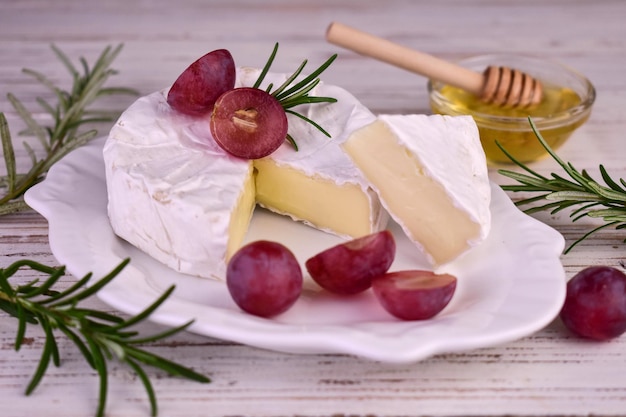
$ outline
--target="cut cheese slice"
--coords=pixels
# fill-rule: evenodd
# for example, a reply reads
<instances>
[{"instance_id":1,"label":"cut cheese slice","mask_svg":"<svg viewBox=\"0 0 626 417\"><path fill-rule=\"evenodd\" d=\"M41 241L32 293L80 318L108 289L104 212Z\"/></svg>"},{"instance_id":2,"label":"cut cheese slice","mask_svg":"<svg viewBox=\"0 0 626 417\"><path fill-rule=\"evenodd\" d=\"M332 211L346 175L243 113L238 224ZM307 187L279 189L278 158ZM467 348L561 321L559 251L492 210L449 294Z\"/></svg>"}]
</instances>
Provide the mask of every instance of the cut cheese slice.
<instances>
[{"instance_id":1,"label":"cut cheese slice","mask_svg":"<svg viewBox=\"0 0 626 417\"><path fill-rule=\"evenodd\" d=\"M455 259L485 239L490 230L491 218L489 206L491 197L486 160L479 139L477 127L470 116L453 117L436 115L382 115L374 122L354 132L342 146L372 184L392 218L400 225L407 235L428 257L434 266L443 265Z\"/></svg>"}]
</instances>

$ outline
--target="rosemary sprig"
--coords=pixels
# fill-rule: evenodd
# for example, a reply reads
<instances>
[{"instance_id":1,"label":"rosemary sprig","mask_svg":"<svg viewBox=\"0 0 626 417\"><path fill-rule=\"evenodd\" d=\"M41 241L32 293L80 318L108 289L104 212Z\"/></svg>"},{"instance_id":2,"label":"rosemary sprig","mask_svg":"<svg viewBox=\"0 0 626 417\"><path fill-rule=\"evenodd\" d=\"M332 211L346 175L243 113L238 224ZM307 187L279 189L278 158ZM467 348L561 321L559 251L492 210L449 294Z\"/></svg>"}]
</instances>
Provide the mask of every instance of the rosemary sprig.
<instances>
[{"instance_id":1,"label":"rosemary sprig","mask_svg":"<svg viewBox=\"0 0 626 417\"><path fill-rule=\"evenodd\" d=\"M331 135L318 124L300 113L296 112L292 108L302 104L325 103L333 103L338 101L334 98L328 97L309 96L308 93L312 91L320 82L318 76L328 68L336 58L338 54L334 54L318 68L300 81L292 85L304 69L308 61L304 60L294 73L290 75L284 83L272 91L273 85L268 85L266 91L276 98L281 104L285 112L293 115L312 125L330 139ZM275 58L279 44L276 43L268 60L261 72L253 87L259 88L271 66ZM298 150L297 142L288 134L286 138L293 147Z\"/></svg>"},{"instance_id":2,"label":"rosemary sprig","mask_svg":"<svg viewBox=\"0 0 626 417\"><path fill-rule=\"evenodd\" d=\"M49 127L38 123L32 113L28 111L18 98L12 94L7 94L7 98L17 113L26 125L26 130L20 134L35 136L41 144L46 155L39 159L33 149L24 141L23 145L31 159L31 168L25 173L17 173L14 147L5 114L0 113L0 137L2 144L6 175L0 177L0 215L11 213L28 208L22 196L29 188L42 180L51 166L68 153L97 136L97 131L93 129L82 131L83 126L95 123L112 121L116 116L100 111L87 109L93 102L104 96L116 94L137 94L134 90L126 88L107 88L103 86L110 76L118 73L109 67L122 49L122 45L105 48L91 68L84 58L80 57L81 70L77 69L66 55L56 46L52 45L52 50L71 75L73 81L71 90L66 91L58 87L42 73L29 69L23 69L24 73L33 77L47 88L53 92L58 102L54 106L39 96L37 101L43 112L51 117L52 123Z\"/></svg>"},{"instance_id":3,"label":"rosemary sprig","mask_svg":"<svg viewBox=\"0 0 626 417\"><path fill-rule=\"evenodd\" d=\"M64 267L51 267L29 260L18 261L0 270L0 309L19 320L15 342L16 352L22 346L28 324L40 325L45 335L45 341L40 362L26 390L27 395L33 392L40 382L51 361L56 367L60 366L60 354L55 336L55 331L62 333L76 345L88 363L98 373L100 385L96 417L104 416L108 384L107 363L114 358L128 365L139 377L144 386L150 402L153 417L158 411L155 393L142 364L158 368L170 374L205 383L210 382L208 378L190 369L145 350L137 345L161 340L187 328L191 322L149 337L141 337L130 327L144 320L164 302L175 288L171 287L142 312L128 319L112 314L78 306L81 301L91 296L111 282L128 263L127 258L108 274L88 287L84 287L93 277L89 273L64 291L54 291L54 285L65 273ZM43 282L36 280L23 285L12 286L9 281L23 267L48 276Z\"/></svg>"},{"instance_id":4,"label":"rosemary sprig","mask_svg":"<svg viewBox=\"0 0 626 417\"><path fill-rule=\"evenodd\" d=\"M599 169L604 185L600 183L590 176L586 170L578 171L571 163L563 161L550 147L543 138L530 117L529 119L532 129L541 144L555 161L563 168L569 179L557 174L552 173L550 177L546 177L532 170L509 153L498 143L499 147L511 161L529 174L525 174L502 169L497 172L518 182L519 184L502 186L503 190L515 192L537 192L539 195L516 202L518 206L547 201L546 203L526 209L525 213L533 213L549 209L552 214L577 206L569 215L573 222L585 217L602 219L605 223L594 228L578 239L567 248L564 253L568 253L572 248L597 231L613 226L617 229L626 229L626 181L620 178L618 182L611 178L603 165L599 165Z\"/></svg>"}]
</instances>

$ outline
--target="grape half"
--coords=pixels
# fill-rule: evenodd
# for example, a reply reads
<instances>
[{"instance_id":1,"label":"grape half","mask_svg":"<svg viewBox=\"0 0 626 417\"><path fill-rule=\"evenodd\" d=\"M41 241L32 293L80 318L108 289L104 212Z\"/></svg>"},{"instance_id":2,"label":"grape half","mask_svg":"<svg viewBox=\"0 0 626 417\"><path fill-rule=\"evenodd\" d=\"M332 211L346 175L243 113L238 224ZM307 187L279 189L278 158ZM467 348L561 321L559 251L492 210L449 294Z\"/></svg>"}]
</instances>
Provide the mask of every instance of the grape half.
<instances>
[{"instance_id":1,"label":"grape half","mask_svg":"<svg viewBox=\"0 0 626 417\"><path fill-rule=\"evenodd\" d=\"M278 100L266 92L256 88L243 87L234 89L226 92L219 97L215 104L210 123L211 132L218 145L231 154L241 158L256 159L269 155L281 146L287 136L288 124L286 114L282 106Z\"/></svg>"},{"instance_id":2,"label":"grape half","mask_svg":"<svg viewBox=\"0 0 626 417\"><path fill-rule=\"evenodd\" d=\"M373 279L372 288L375 295L381 304L389 313L403 320L422 320L431 318L439 313L451 300L456 288L457 278L448 274L436 274L430 271L416 270L407 270L384 274Z\"/></svg>"},{"instance_id":3,"label":"grape half","mask_svg":"<svg viewBox=\"0 0 626 417\"><path fill-rule=\"evenodd\" d=\"M228 263L226 277L227 288L236 304L243 310L251 314L263 317L270 317L284 312L294 304L302 291L303 280L301 268L294 255L282 244L275 242L260 240L246 245L236 252Z\"/></svg>"},{"instance_id":4,"label":"grape half","mask_svg":"<svg viewBox=\"0 0 626 417\"><path fill-rule=\"evenodd\" d=\"M391 232L385 230L332 247L307 260L305 266L312 278L316 282L323 288L336 294L349 295L358 293L367 290L371 285L372 278L385 273L390 268L395 256L395 241Z\"/></svg>"},{"instance_id":5,"label":"grape half","mask_svg":"<svg viewBox=\"0 0 626 417\"><path fill-rule=\"evenodd\" d=\"M191 64L177 79L169 90L167 100L168 104L177 111L187 114L197 116L207 114L212 110L215 102L223 93L234 88L236 73L234 61L230 52L224 49L220 49L208 53Z\"/></svg>"},{"instance_id":6,"label":"grape half","mask_svg":"<svg viewBox=\"0 0 626 417\"><path fill-rule=\"evenodd\" d=\"M606 266L596 266L583 269L570 280L567 284L566 298L560 314L562 320L566 327L576 334L585 337L597 340L606 340L617 337L626 332L626 275L617 269Z\"/></svg>"}]
</instances>

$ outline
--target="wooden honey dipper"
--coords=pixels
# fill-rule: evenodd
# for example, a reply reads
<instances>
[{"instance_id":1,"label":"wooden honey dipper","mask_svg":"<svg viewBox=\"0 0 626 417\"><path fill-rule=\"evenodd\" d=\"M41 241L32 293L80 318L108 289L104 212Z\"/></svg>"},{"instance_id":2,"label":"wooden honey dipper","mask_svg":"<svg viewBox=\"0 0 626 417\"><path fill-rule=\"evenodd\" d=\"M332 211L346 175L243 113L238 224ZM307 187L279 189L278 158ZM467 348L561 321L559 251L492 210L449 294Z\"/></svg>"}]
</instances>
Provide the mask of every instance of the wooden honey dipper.
<instances>
[{"instance_id":1,"label":"wooden honey dipper","mask_svg":"<svg viewBox=\"0 0 626 417\"><path fill-rule=\"evenodd\" d=\"M485 102L508 107L525 107L537 104L541 101L543 94L542 84L534 78L518 70L503 66L488 66L482 74L455 64L437 58L432 56L391 42L340 23L333 22L329 26L326 33L326 39L331 43L427 77L462 89L475 95Z\"/></svg>"}]
</instances>

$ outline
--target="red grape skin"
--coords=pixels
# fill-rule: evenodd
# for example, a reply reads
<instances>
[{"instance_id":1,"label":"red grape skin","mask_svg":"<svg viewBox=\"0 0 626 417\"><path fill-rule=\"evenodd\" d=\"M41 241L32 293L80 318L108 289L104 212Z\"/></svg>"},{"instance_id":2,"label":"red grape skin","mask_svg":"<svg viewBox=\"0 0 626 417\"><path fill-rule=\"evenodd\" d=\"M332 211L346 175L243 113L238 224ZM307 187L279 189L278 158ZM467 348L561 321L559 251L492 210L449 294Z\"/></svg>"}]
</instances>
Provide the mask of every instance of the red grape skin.
<instances>
[{"instance_id":1,"label":"red grape skin","mask_svg":"<svg viewBox=\"0 0 626 417\"><path fill-rule=\"evenodd\" d=\"M600 341L615 338L626 332L626 275L622 272L615 268L606 266L592 266L584 269L575 275L567 284L566 298L560 314L561 319L567 328L577 335Z\"/></svg>"},{"instance_id":2,"label":"red grape skin","mask_svg":"<svg viewBox=\"0 0 626 417\"><path fill-rule=\"evenodd\" d=\"M375 233L337 245L317 254L306 261L305 266L314 281L323 288L336 294L349 295L360 293L371 287L371 282L374 277L384 274L390 267L394 259L396 247L394 237L390 231L386 230Z\"/></svg>"},{"instance_id":3,"label":"red grape skin","mask_svg":"<svg viewBox=\"0 0 626 417\"><path fill-rule=\"evenodd\" d=\"M209 113L213 109L215 101L225 92L234 88L236 73L234 61L230 52L224 49L219 49L206 54L191 64L186 70L181 73L168 92L167 102L173 108L179 112L194 116L201 116Z\"/></svg>"},{"instance_id":4,"label":"red grape skin","mask_svg":"<svg viewBox=\"0 0 626 417\"><path fill-rule=\"evenodd\" d=\"M243 310L251 314L263 317L271 317L286 311L295 303L302 291L303 279L301 268L293 253L282 244L275 242L261 240L247 244L234 254L227 265L226 279L227 287L235 303Z\"/></svg>"},{"instance_id":5,"label":"red grape skin","mask_svg":"<svg viewBox=\"0 0 626 417\"><path fill-rule=\"evenodd\" d=\"M265 91L255 88L243 87L228 91L221 95L216 102L210 121L211 132L218 145L231 154L238 157L248 159L257 159L269 155L285 142L288 128L288 123L285 111L279 101Z\"/></svg>"},{"instance_id":6,"label":"red grape skin","mask_svg":"<svg viewBox=\"0 0 626 417\"><path fill-rule=\"evenodd\" d=\"M373 279L372 284L373 291L380 304L391 314L403 320L423 320L432 318L443 310L451 300L456 289L457 278L448 274L436 274L430 271L416 270L404 270L385 274Z\"/></svg>"}]
</instances>

